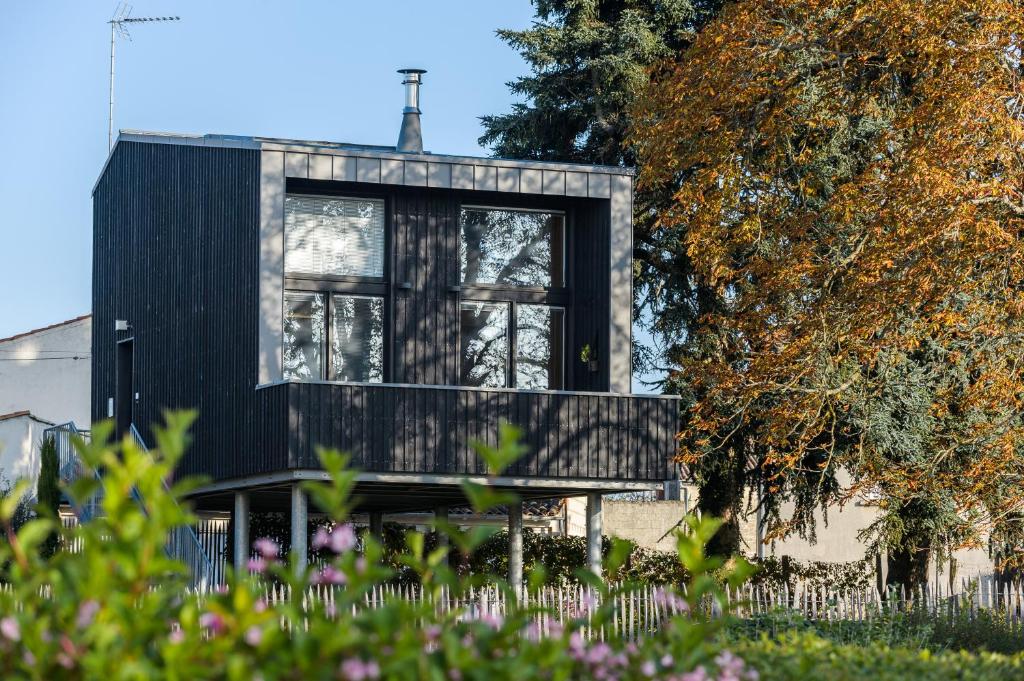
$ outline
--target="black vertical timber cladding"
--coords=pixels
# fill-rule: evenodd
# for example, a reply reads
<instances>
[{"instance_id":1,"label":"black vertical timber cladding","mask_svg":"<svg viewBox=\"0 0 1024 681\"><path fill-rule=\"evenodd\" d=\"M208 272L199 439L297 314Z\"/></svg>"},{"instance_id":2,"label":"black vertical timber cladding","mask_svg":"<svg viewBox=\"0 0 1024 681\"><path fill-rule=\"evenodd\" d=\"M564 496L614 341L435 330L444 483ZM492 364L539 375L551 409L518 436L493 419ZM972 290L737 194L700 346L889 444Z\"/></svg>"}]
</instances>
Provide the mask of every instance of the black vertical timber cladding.
<instances>
[{"instance_id":1,"label":"black vertical timber cladding","mask_svg":"<svg viewBox=\"0 0 1024 681\"><path fill-rule=\"evenodd\" d=\"M256 390L260 421L276 421L287 428L293 468L317 468L316 448L332 447L352 453L352 465L363 471L453 474L485 474L483 462L470 445L474 440L496 445L500 422L507 421L522 427L527 454L505 472L510 475L550 478L659 481L667 478L678 422L678 399L652 397L493 390L433 386L309 383L285 383ZM567 404L579 409L580 421L564 421ZM279 439L282 427L268 426ZM329 411L319 407L328 401L333 406Z\"/></svg>"},{"instance_id":2,"label":"black vertical timber cladding","mask_svg":"<svg viewBox=\"0 0 1024 681\"><path fill-rule=\"evenodd\" d=\"M609 389L608 357L610 352L621 351L629 352L629 348L623 349L609 348L610 306L610 201L577 201L574 207L570 227L570 270L572 278L572 305L566 323L571 328L566 345L568 349L567 368L569 388L574 390L604 392ZM597 360L597 369L593 370L581 361L581 353L588 344Z\"/></svg>"},{"instance_id":3,"label":"black vertical timber cladding","mask_svg":"<svg viewBox=\"0 0 1024 681\"><path fill-rule=\"evenodd\" d=\"M458 257L458 206L451 192L395 190L393 194L391 219L393 232L392 264L396 285L394 293L395 322L393 382L421 384L452 385L457 384L458 297L453 289L459 282Z\"/></svg>"},{"instance_id":4,"label":"black vertical timber cladding","mask_svg":"<svg viewBox=\"0 0 1024 681\"><path fill-rule=\"evenodd\" d=\"M606 396L353 386L292 385L256 390L259 248L259 152L255 150L121 142L94 192L93 375L93 419L105 418L107 398L114 394L114 345L117 338L135 337L136 423L151 442L150 424L160 421L162 409L195 408L200 414L182 471L221 479L316 465L314 446L338 446L353 451L358 466L367 470L484 473L483 464L467 444L473 440L494 441L502 419L520 424L532 455L514 465L513 473L526 476L655 479L665 476L677 419L674 402L605 401ZM602 392L608 391L609 252L609 201L313 182L289 180L289 191L372 192L386 196L389 212L392 382L450 386L458 383L459 245L458 217L460 203L566 209L569 307L566 318L566 389ZM599 363L595 372L581 362L578 353L589 343ZM129 334L114 334L114 319L126 319L133 325Z\"/></svg>"},{"instance_id":5,"label":"black vertical timber cladding","mask_svg":"<svg viewBox=\"0 0 1024 681\"><path fill-rule=\"evenodd\" d=\"M256 371L257 318L259 153L254 150L120 142L94 192L92 414L95 421L106 417L107 398L114 395L114 345L118 336L135 336L135 388L140 398L134 406L134 420L148 442L153 442L149 426L162 420L163 409L198 409L200 416L193 428L193 444L179 470L186 474L200 473L217 479L280 466L266 451L252 453L256 430L280 443L285 433L281 421L255 422L253 412ZM125 319L132 325L129 334L114 334L114 319Z\"/></svg>"}]
</instances>

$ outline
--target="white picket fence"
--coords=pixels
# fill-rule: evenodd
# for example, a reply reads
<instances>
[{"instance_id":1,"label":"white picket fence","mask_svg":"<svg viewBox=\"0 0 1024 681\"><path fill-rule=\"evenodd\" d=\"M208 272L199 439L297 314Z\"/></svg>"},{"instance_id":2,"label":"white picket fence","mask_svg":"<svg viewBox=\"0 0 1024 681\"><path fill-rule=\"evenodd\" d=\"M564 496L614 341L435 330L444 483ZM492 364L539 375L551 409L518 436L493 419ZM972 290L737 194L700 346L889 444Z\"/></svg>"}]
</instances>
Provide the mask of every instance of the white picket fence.
<instances>
[{"instance_id":1,"label":"white picket fence","mask_svg":"<svg viewBox=\"0 0 1024 681\"><path fill-rule=\"evenodd\" d=\"M1024 594L1018 585L998 591L976 589L965 579L962 592L949 596L923 590L916 593L891 592L884 597L874 588L832 590L807 586L792 589L749 586L728 592L729 607L741 619L750 619L771 613L831 622L865 622L890 617L896 612L914 612L935 618L976 617L983 611L1004 619L1024 637ZM518 595L519 607L536 609L536 635L547 636L573 620L583 620L583 634L591 638L622 637L633 640L657 631L672 617L686 614L685 607L663 587L648 586L627 588L612 586L611 619L602 627L593 626L593 614L602 604L600 594L585 585L565 585L523 591ZM416 585L376 585L363 599L360 607L374 608L395 600L430 604L437 614L455 613L455 620L486 619L497 622L509 613L509 590L492 585L473 589L461 594L443 592L438 598ZM312 586L302 596L303 609L321 605L331 612L335 607L340 587ZM291 599L289 587L275 583L266 587L265 598L269 605ZM721 612L719 605L707 600L701 607L705 614L716 618Z\"/></svg>"},{"instance_id":2,"label":"white picket fence","mask_svg":"<svg viewBox=\"0 0 1024 681\"><path fill-rule=\"evenodd\" d=\"M535 610L533 634L544 637L563 629L572 620L583 621L582 633L591 638L622 637L635 641L644 634L657 631L670 618L683 613L676 600L661 595L665 590L659 586L625 590L614 594L612 617L607 625L595 628L593 621L595 612L601 605L601 595L589 586L567 584L559 586L547 586L534 591L523 588L518 597L518 608ZM511 590L493 585L470 589L465 593L453 594L443 589L439 597L417 585L375 585L365 596L360 607L371 609L399 600L415 604L427 603L439 615L453 614L456 621L479 620L498 623L509 614ZM334 612L341 587L310 586L302 595L302 608L323 607L329 613ZM268 585L264 597L269 606L291 600L291 590L286 584Z\"/></svg>"}]
</instances>

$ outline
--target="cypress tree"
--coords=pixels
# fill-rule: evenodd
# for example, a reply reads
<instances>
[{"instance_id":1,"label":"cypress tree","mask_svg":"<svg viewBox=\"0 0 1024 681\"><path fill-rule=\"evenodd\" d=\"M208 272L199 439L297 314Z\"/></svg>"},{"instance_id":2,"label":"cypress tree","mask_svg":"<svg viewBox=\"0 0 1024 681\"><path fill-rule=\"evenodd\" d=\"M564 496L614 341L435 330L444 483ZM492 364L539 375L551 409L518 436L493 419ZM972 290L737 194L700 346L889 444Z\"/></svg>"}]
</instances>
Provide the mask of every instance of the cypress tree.
<instances>
[{"instance_id":1,"label":"cypress tree","mask_svg":"<svg viewBox=\"0 0 1024 681\"><path fill-rule=\"evenodd\" d=\"M37 514L42 515L47 515L58 518L61 494L59 487L59 465L55 443L52 437L46 437L42 443L40 472L37 484ZM58 536L53 534L40 546L44 556L51 556L58 548Z\"/></svg>"}]
</instances>

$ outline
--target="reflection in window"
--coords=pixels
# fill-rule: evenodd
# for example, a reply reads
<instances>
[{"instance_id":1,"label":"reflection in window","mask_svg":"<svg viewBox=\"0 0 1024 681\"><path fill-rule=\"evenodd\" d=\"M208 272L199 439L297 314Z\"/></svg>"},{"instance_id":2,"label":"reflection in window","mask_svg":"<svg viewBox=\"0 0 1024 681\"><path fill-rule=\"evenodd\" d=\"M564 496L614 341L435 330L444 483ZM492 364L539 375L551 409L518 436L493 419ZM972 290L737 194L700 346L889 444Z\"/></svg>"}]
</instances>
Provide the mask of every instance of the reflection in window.
<instances>
[{"instance_id":1,"label":"reflection in window","mask_svg":"<svg viewBox=\"0 0 1024 681\"><path fill-rule=\"evenodd\" d=\"M381 382L383 378L383 298L377 297L334 295L332 301L331 352L332 380L359 382Z\"/></svg>"},{"instance_id":2,"label":"reflection in window","mask_svg":"<svg viewBox=\"0 0 1024 681\"><path fill-rule=\"evenodd\" d=\"M522 389L562 389L562 344L564 311L560 308L555 308L546 306L521 304L517 306L516 325L516 387Z\"/></svg>"},{"instance_id":3,"label":"reflection in window","mask_svg":"<svg viewBox=\"0 0 1024 681\"><path fill-rule=\"evenodd\" d=\"M509 352L508 324L509 318L509 308L507 304L475 303L465 303L461 305L460 318L461 359L460 364L461 384L466 386L483 387L506 387Z\"/></svg>"},{"instance_id":4,"label":"reflection in window","mask_svg":"<svg viewBox=\"0 0 1024 681\"><path fill-rule=\"evenodd\" d=\"M314 275L338 275L372 277L378 278L383 276L385 233L384 200L296 195L288 195L285 199L285 268L287 272Z\"/></svg>"},{"instance_id":5,"label":"reflection in window","mask_svg":"<svg viewBox=\"0 0 1024 681\"><path fill-rule=\"evenodd\" d=\"M310 293L286 292L285 296L283 372L286 379L315 380L322 378L322 361L324 334L324 308L322 296Z\"/></svg>"},{"instance_id":6,"label":"reflection in window","mask_svg":"<svg viewBox=\"0 0 1024 681\"><path fill-rule=\"evenodd\" d=\"M560 214L531 211L520 211L503 209L463 208L460 217L460 261L463 284L481 284L511 287L563 287L563 246L564 216Z\"/></svg>"}]
</instances>

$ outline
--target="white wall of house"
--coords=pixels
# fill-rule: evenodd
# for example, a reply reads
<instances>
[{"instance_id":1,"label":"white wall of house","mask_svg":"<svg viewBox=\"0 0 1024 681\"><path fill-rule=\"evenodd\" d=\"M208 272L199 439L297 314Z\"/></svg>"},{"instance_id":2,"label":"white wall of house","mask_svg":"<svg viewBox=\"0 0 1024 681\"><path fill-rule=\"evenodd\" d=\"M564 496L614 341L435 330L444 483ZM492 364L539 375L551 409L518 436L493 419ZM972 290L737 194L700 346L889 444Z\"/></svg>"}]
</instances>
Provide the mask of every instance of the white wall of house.
<instances>
[{"instance_id":1,"label":"white wall of house","mask_svg":"<svg viewBox=\"0 0 1024 681\"><path fill-rule=\"evenodd\" d=\"M39 467L39 451L43 430L50 425L72 421L82 430L90 427L91 337L91 315L78 318L0 340L0 473L9 484L20 478L37 479Z\"/></svg>"},{"instance_id":2,"label":"white wall of house","mask_svg":"<svg viewBox=\"0 0 1024 681\"><path fill-rule=\"evenodd\" d=\"M36 418L57 423L73 421L82 429L88 429L90 422L91 333L91 315L0 340L0 415L28 410Z\"/></svg>"},{"instance_id":3,"label":"white wall of house","mask_svg":"<svg viewBox=\"0 0 1024 681\"><path fill-rule=\"evenodd\" d=\"M0 417L0 475L4 478L0 482L0 486L6 487L12 485L19 479L26 478L32 480L34 494L34 483L38 476L40 460L40 445L44 429L53 424L40 420L25 412L18 412Z\"/></svg>"}]
</instances>

